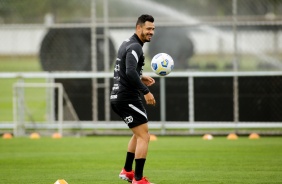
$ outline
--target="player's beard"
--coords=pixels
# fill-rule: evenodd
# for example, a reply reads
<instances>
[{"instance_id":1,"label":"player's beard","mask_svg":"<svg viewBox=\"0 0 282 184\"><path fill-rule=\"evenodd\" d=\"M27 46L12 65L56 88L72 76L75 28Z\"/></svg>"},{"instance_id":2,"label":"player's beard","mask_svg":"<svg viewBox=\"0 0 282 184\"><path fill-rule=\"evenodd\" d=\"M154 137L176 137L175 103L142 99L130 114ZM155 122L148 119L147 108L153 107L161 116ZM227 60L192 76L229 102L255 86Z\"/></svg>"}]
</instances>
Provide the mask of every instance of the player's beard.
<instances>
[{"instance_id":1,"label":"player's beard","mask_svg":"<svg viewBox=\"0 0 282 184\"><path fill-rule=\"evenodd\" d=\"M152 39L147 39L147 36L150 35L151 35L151 37L154 35L150 34L144 34L144 32L142 32L141 35L141 37L144 43L146 42L150 42L151 40Z\"/></svg>"}]
</instances>

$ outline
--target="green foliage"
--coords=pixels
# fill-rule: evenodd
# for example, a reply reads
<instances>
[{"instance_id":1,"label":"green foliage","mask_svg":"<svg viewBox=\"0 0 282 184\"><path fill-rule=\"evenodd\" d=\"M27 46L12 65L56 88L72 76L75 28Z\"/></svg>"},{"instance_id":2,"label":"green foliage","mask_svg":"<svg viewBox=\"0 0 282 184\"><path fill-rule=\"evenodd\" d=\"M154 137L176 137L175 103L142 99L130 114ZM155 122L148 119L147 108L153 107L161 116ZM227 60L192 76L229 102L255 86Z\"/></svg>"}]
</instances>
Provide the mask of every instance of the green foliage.
<instances>
[{"instance_id":1,"label":"green foliage","mask_svg":"<svg viewBox=\"0 0 282 184\"><path fill-rule=\"evenodd\" d=\"M175 1L167 0L154 0L157 2L162 3L181 11L194 16L206 17L209 16L232 16L233 6L233 0L173 0ZM252 16L257 15L263 16L267 13L273 12L276 15L281 15L282 1L280 0L237 0L237 8L238 14L243 16L248 15Z\"/></svg>"},{"instance_id":2,"label":"green foliage","mask_svg":"<svg viewBox=\"0 0 282 184\"><path fill-rule=\"evenodd\" d=\"M83 18L84 17L90 17L90 1L88 0L79 1L77 0L39 0L41 1L35 0L24 0L26 1L18 0L0 0L0 17L3 19L4 23L43 23L45 15L50 13L54 15L55 21L59 21L66 22L72 19L77 19L77 17Z\"/></svg>"},{"instance_id":3,"label":"green foliage","mask_svg":"<svg viewBox=\"0 0 282 184\"><path fill-rule=\"evenodd\" d=\"M32 0L0 0L0 18L3 23L43 23L46 14L53 14L56 22L78 22L90 20L91 10L91 0ZM173 0L175 1L167 0L153 0L159 3L163 4L193 16L200 17L210 17L232 16L232 0ZM268 13L272 13L276 15L281 15L282 5L282 0L238 0L237 3L238 15L246 16L249 15L251 16L256 15L263 16ZM130 0L126 1L114 0L108 0L109 8L109 12L114 18L119 17L131 17L139 8L134 9L134 3L132 8L127 8ZM103 13L103 0L96 0L96 7L97 17L102 17Z\"/></svg>"},{"instance_id":4,"label":"green foliage","mask_svg":"<svg viewBox=\"0 0 282 184\"><path fill-rule=\"evenodd\" d=\"M262 183L277 183L281 182L282 163L282 142L280 137L264 137L258 140L250 140L245 137L241 137L235 141L228 140L224 137L217 137L213 140L209 141L202 140L201 137L158 137L158 140L150 143L149 150L144 173L152 182L159 184L169 184L173 183L182 184L193 184L208 183L212 184L247 183L257 184ZM1 161L0 173L1 183L17 184L26 183L53 183L58 179L65 179L68 183L83 184L88 183L111 184L119 184L126 183L118 178L118 174L123 166L128 141L130 137L104 137L64 138L55 140L50 138L42 138L38 140L32 140L28 138L16 138L9 140L0 139L0 163Z\"/></svg>"}]
</instances>

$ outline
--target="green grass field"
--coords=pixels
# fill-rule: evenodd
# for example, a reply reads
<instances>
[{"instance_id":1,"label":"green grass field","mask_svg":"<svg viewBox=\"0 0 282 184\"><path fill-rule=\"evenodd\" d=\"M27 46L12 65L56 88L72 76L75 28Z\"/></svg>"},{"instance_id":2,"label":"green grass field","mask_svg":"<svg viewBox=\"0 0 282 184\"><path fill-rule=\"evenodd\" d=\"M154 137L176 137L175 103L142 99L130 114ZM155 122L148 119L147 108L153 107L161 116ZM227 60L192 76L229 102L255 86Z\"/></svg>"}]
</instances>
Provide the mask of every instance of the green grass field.
<instances>
[{"instance_id":1,"label":"green grass field","mask_svg":"<svg viewBox=\"0 0 282 184\"><path fill-rule=\"evenodd\" d=\"M202 137L158 137L158 141L151 141L144 173L151 181L157 184L231 184L259 184L282 183L282 137L263 137L258 140L250 140L246 137L241 137L237 140L228 140L224 137L217 137L209 141L200 139ZM19 184L27 183L30 184L52 184L58 179L64 179L70 184L88 184L92 183L103 184L119 184L128 183L118 178L118 175L124 163L125 153L129 137L117 137L95 136L93 137L53 139L45 137L37 140L33 140L28 138L15 138L8 140L0 139L0 161L1 165L0 170L0 183Z\"/></svg>"},{"instance_id":2,"label":"green grass field","mask_svg":"<svg viewBox=\"0 0 282 184\"><path fill-rule=\"evenodd\" d=\"M38 72L42 71L38 57L34 56L0 56L0 72ZM19 79L8 79L4 78L0 80L0 122L2 121L6 122L7 121L13 121L13 86ZM30 92L27 95L28 98L34 98L29 100L29 104L26 104L33 115L35 115L36 120L42 120L45 112L45 108L46 107L42 108L46 100L42 97L44 93L41 88L40 90L36 89L36 91ZM25 82L41 83L46 81L43 79L26 79Z\"/></svg>"},{"instance_id":3,"label":"green grass field","mask_svg":"<svg viewBox=\"0 0 282 184\"><path fill-rule=\"evenodd\" d=\"M38 56L20 56L22 55L16 56L1 56L0 54L0 72L35 72L42 71Z\"/></svg>"}]
</instances>

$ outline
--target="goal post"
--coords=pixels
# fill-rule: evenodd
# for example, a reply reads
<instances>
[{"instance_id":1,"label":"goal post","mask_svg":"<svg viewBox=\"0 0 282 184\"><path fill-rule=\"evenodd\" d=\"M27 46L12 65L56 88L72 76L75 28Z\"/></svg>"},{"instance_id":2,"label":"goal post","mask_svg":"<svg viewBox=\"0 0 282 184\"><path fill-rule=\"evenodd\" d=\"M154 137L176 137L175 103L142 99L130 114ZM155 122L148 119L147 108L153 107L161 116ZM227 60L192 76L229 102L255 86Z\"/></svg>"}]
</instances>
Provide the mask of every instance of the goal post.
<instances>
[{"instance_id":1,"label":"goal post","mask_svg":"<svg viewBox=\"0 0 282 184\"><path fill-rule=\"evenodd\" d=\"M66 96L63 86L61 83L30 83L18 82L13 85L13 116L15 124L14 125L14 135L17 136L24 136L25 134L26 124L25 119L26 113L30 118L32 121L32 115L29 111L28 107L26 105L25 94L25 88L47 88L52 89L53 92L56 88L58 91L58 103L57 101L58 109L57 130L62 136L63 132L63 119L64 115L63 108L63 104L64 96ZM55 93L51 93L51 99L46 98L46 103L54 103L54 98L52 94L54 94ZM53 109L49 109L49 113L48 115L52 114ZM67 99L67 104L71 103L69 102L68 101L68 97ZM48 105L52 108L53 108L53 105Z\"/></svg>"}]
</instances>

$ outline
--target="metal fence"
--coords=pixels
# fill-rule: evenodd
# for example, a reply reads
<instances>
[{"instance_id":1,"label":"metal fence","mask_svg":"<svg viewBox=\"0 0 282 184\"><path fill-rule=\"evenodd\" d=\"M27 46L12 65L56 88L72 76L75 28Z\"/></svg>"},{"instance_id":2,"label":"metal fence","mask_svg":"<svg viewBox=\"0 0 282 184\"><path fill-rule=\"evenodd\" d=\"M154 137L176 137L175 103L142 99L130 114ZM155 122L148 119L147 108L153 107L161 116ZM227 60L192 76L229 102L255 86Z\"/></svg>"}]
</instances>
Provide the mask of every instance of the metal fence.
<instances>
[{"instance_id":1,"label":"metal fence","mask_svg":"<svg viewBox=\"0 0 282 184\"><path fill-rule=\"evenodd\" d=\"M151 89L156 96L158 104L156 107L147 107L148 116L150 120L149 127L158 134L168 135L173 134L197 134L205 132L213 132L219 134L228 131L235 131L239 133L243 133L255 131L262 133L281 133L282 123L282 115L281 111L282 101L282 90L281 86L282 80L282 72L182 72L175 72L166 77L156 77L158 87ZM64 115L67 111L69 107L66 98L62 104L62 92L56 97L61 97L57 101L53 90L48 92L50 98L46 98L46 104L51 103L53 107L58 103L57 112L55 107L50 109L45 114L49 119L40 117L39 119L34 118L38 111L36 105L30 108L27 104L37 98L34 92L30 99L26 99L24 86L35 88L35 92L39 93L39 88L58 85L53 83L56 79L72 80L99 79L112 78L112 73L70 72L57 72L53 73L0 73L0 79L7 79L16 78L19 80L14 91L14 98L19 100L14 101L14 116L13 121L0 123L1 129L13 129L15 135L23 135L27 132L45 130L50 133L56 131L80 134L93 133L116 134L129 132L123 130L127 127L117 116L112 113L106 113L110 111L109 107L105 105L104 99L109 97L102 91L98 94L99 98L97 103L99 108L95 109L96 113L100 115L97 121L80 119L86 114L76 111L78 118L70 119ZM234 103L233 83L234 76L238 78L238 87L240 92L237 99L238 101ZM32 79L41 79L48 81L54 81L50 83L36 83L24 82ZM89 98L84 99L79 97L78 98L85 107L89 102ZM69 98L71 103L75 103L75 99L73 94L69 93ZM76 94L84 96L87 96L87 92L83 91ZM76 103L70 105L75 109L79 109ZM234 112L234 108L239 109ZM239 105L235 108L234 104ZM66 89L60 91L67 91L67 87Z\"/></svg>"},{"instance_id":2,"label":"metal fence","mask_svg":"<svg viewBox=\"0 0 282 184\"><path fill-rule=\"evenodd\" d=\"M134 1L128 0L60 0L43 0L39 1L29 0L24 1L16 0L0 0L0 72L16 72L13 76L19 76L18 72L92 72L96 75L102 72L110 72L115 59L116 51L121 42L133 34L136 19L140 14L147 13L152 14L155 18L156 31L152 41L144 46L146 57L146 62L150 63L150 58L159 52L169 53L175 61L175 73L180 72L185 76L195 72L204 72L196 82L202 83L206 88L199 87L199 91L213 89L213 86L208 86L205 77L206 73L210 77L225 74L225 78L217 84L221 89L225 89L233 95L227 97L232 108L227 111L228 117L224 116L219 121L241 122L240 118L244 117L248 121L252 121L264 114L258 109L268 98L263 99L258 95L250 99L254 92L245 94L245 101L240 95L241 85L250 86L259 91L267 88L270 93L274 92L273 102L279 99L280 71L282 67L281 45L282 41L282 2L277 0L234 0L230 1L220 0L192 0L187 1L151 0ZM84 119L96 122L101 120L111 121L109 102L110 78L97 78L90 76L85 82L79 80L71 84L63 78L58 78L50 82L65 83L64 86L70 94L82 89L90 92L89 96L80 96L93 102L86 108L88 116ZM3 122L12 121L11 104L10 95L1 95L0 100L0 111ZM1 78L1 86L0 93L11 92L11 84L17 80L9 81ZM281 114L279 105L272 103L267 114ZM187 103L188 115L182 121L193 121L191 100ZM247 107L256 109L249 114L239 115L243 108L241 104ZM198 120L214 122L214 118L195 113L195 117L203 117ZM250 72L254 78L250 81L236 72ZM263 122L272 122L273 115L263 115ZM264 80L255 80L262 74L267 74ZM272 79L266 78L276 72L279 74ZM101 107L102 102L103 115L98 112ZM277 116L275 122L279 122L281 117ZM217 109L225 108L225 106L218 105ZM199 105L196 108L203 108L207 106ZM160 115L152 120L161 119ZM200 93L194 100L201 97ZM150 71L149 66L144 71ZM75 73L72 79L77 79ZM201 112L205 109L200 109L196 112ZM192 82L191 77L186 79ZM81 86L75 84L80 82ZM4 77L7 73L2 73ZM162 109L163 114L166 109ZM210 128L213 124L208 124ZM41 75L50 75L45 73ZM38 82L36 78L34 82Z\"/></svg>"}]
</instances>

